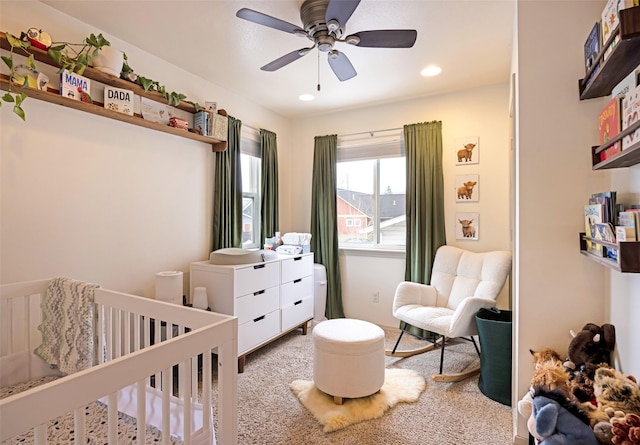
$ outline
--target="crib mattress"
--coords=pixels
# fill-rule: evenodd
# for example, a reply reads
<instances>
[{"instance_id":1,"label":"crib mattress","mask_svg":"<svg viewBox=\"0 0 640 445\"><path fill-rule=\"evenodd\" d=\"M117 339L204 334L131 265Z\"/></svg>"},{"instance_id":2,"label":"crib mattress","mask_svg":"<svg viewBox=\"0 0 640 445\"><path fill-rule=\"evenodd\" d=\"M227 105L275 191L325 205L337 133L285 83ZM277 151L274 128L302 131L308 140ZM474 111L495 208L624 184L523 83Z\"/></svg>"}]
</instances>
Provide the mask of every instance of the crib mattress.
<instances>
[{"instance_id":1,"label":"crib mattress","mask_svg":"<svg viewBox=\"0 0 640 445\"><path fill-rule=\"evenodd\" d=\"M107 405L97 401L87 406L86 429L87 444L92 445L104 444L107 436ZM73 445L73 435L74 421L72 412L48 422L48 443L63 445ZM135 418L123 413L118 414L118 444L134 444L137 436ZM19 393L54 380L59 377L50 376L14 385L0 388L0 399ZM1 443L3 445L33 444L33 433L29 432L14 437ZM149 425L146 428L146 443L150 444L161 443L162 439L161 430ZM183 440L172 436L171 441L172 445L181 445Z\"/></svg>"}]
</instances>

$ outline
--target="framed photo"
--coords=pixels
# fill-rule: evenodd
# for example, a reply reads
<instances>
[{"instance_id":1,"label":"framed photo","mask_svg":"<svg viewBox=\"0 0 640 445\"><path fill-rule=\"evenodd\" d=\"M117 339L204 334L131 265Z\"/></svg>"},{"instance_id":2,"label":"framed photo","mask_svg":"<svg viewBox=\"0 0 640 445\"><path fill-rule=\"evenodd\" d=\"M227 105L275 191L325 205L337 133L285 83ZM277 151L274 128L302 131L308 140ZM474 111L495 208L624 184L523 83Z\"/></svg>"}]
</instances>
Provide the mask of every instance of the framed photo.
<instances>
[{"instance_id":1,"label":"framed photo","mask_svg":"<svg viewBox=\"0 0 640 445\"><path fill-rule=\"evenodd\" d=\"M455 231L457 240L470 240L477 241L479 236L479 213L456 213L456 219L455 221L456 227Z\"/></svg>"},{"instance_id":2,"label":"framed photo","mask_svg":"<svg viewBox=\"0 0 640 445\"><path fill-rule=\"evenodd\" d=\"M457 175L455 184L456 198L456 202L479 202L479 175L475 174L468 175Z\"/></svg>"},{"instance_id":3,"label":"framed photo","mask_svg":"<svg viewBox=\"0 0 640 445\"><path fill-rule=\"evenodd\" d=\"M479 157L480 153L479 144L479 138L475 136L473 137L464 137L456 139L454 153L456 157L456 165L479 164Z\"/></svg>"}]
</instances>

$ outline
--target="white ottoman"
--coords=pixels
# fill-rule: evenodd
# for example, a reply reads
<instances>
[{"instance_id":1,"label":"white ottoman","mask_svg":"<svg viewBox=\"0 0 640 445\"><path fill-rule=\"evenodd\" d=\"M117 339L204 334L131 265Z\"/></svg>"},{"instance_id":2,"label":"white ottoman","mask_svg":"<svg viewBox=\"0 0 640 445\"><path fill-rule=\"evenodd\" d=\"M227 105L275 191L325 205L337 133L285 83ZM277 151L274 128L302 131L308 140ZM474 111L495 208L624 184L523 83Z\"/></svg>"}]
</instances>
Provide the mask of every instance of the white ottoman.
<instances>
[{"instance_id":1,"label":"white ottoman","mask_svg":"<svg viewBox=\"0 0 640 445\"><path fill-rule=\"evenodd\" d=\"M343 398L356 398L368 396L377 392L383 386L385 375L385 338L384 331L379 327L369 322L353 319L332 319L320 323L315 326L312 333L314 346L314 382L318 389L334 397L335 403L341 404Z\"/></svg>"}]
</instances>

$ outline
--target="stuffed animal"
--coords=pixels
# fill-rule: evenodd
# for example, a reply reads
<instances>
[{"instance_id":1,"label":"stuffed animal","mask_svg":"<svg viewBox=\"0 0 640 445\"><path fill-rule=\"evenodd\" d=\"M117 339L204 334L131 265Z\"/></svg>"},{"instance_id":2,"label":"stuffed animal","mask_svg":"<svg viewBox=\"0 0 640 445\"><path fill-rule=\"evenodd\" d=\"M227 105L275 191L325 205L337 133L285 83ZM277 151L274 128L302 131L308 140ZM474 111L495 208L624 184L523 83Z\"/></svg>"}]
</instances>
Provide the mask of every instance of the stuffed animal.
<instances>
[{"instance_id":1,"label":"stuffed animal","mask_svg":"<svg viewBox=\"0 0 640 445\"><path fill-rule=\"evenodd\" d=\"M593 426L594 433L599 443L603 445L613 445L612 439L613 439L612 425L611 421L615 418L624 418L625 414L621 411L616 411L611 408L606 408L605 413L610 417L609 421L601 421Z\"/></svg>"},{"instance_id":2,"label":"stuffed animal","mask_svg":"<svg viewBox=\"0 0 640 445\"><path fill-rule=\"evenodd\" d=\"M598 445L593 429L589 426L587 418L577 404L573 403L560 391L552 391L536 390L533 396L533 416L535 420L535 431L540 438L539 445Z\"/></svg>"},{"instance_id":3,"label":"stuffed animal","mask_svg":"<svg viewBox=\"0 0 640 445\"><path fill-rule=\"evenodd\" d=\"M583 403L582 406L589 416L592 427L602 421L609 421L608 408L628 414L632 413L640 415L640 388L636 382L635 376L625 375L614 369L606 367L600 367L595 371L593 387L596 400L596 406L589 402Z\"/></svg>"},{"instance_id":4,"label":"stuffed animal","mask_svg":"<svg viewBox=\"0 0 640 445\"><path fill-rule=\"evenodd\" d=\"M611 353L615 347L615 327L610 324L603 324L601 327L593 323L587 323L578 334L571 333L573 337L568 348L568 362L566 366L576 371L586 372L586 377L592 379L596 368L602 363L611 364Z\"/></svg>"},{"instance_id":5,"label":"stuffed animal","mask_svg":"<svg viewBox=\"0 0 640 445\"><path fill-rule=\"evenodd\" d=\"M545 348L538 351L529 350L533 357L534 365L534 373L531 382L530 389L517 404L517 408L520 415L527 420L527 426L530 434L535 438L538 444L542 440L535 431L535 420L532 414L532 408L533 394L536 389L543 389L549 391L560 387L568 394L568 375L562 367L562 361L559 353L550 348Z\"/></svg>"},{"instance_id":6,"label":"stuffed animal","mask_svg":"<svg viewBox=\"0 0 640 445\"><path fill-rule=\"evenodd\" d=\"M628 413L622 418L612 418L611 420L613 437L611 442L616 445L636 445L640 444L640 416L633 413Z\"/></svg>"}]
</instances>

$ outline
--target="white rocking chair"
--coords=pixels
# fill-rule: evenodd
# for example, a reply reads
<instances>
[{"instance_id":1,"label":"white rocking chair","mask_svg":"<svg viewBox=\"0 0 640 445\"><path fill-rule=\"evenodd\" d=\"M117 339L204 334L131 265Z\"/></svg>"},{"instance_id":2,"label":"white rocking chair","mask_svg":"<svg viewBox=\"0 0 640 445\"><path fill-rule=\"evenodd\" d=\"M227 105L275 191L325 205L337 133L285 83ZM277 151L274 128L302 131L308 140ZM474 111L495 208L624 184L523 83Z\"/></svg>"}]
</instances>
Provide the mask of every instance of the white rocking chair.
<instances>
[{"instance_id":1,"label":"white rocking chair","mask_svg":"<svg viewBox=\"0 0 640 445\"><path fill-rule=\"evenodd\" d=\"M495 307L496 299L502 289L511 270L511 253L507 251L495 251L480 253L475 253L451 246L441 246L436 253L429 285L410 282L401 282L397 288L393 303L393 313L394 317L413 326L433 333L435 337L427 346L407 351L396 351L405 330L402 331L393 349L385 351L388 356L407 357L433 350L437 345L441 347L440 367L439 374L431 376L435 381L459 381L478 373L479 366L463 372L452 374L443 374L443 366L445 343L449 338L461 338L471 341L479 355L479 350L473 336L478 334L475 318L476 313L482 308Z\"/></svg>"}]
</instances>

